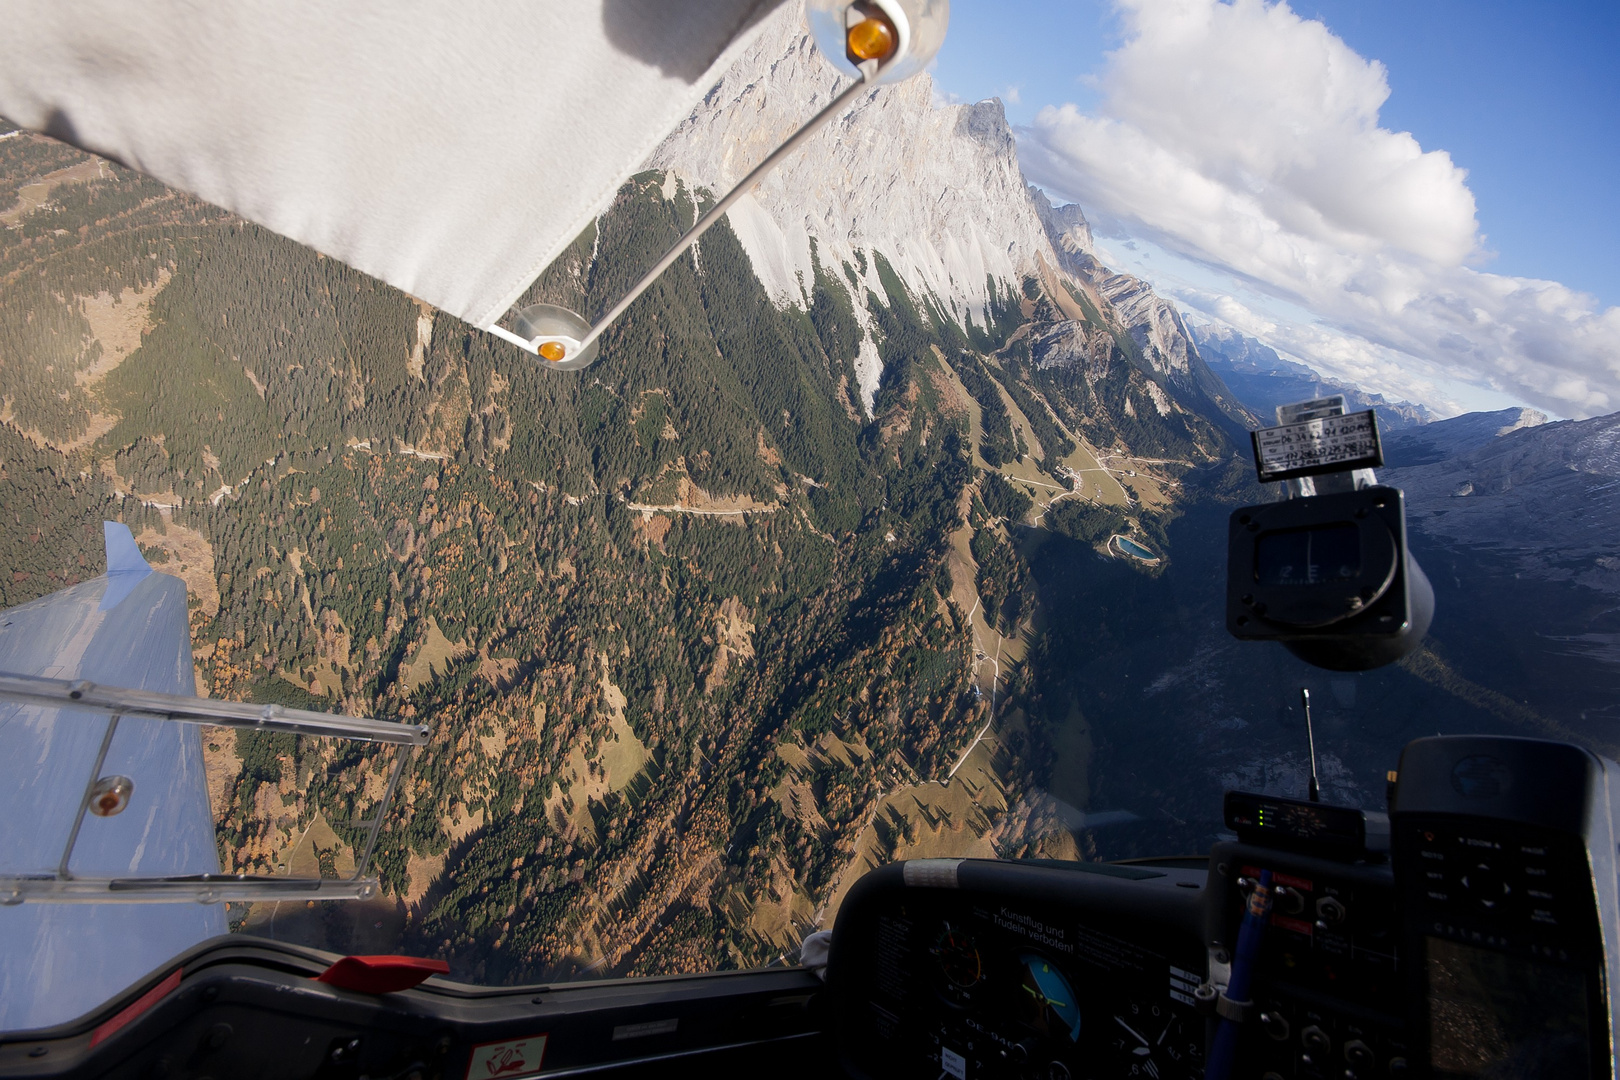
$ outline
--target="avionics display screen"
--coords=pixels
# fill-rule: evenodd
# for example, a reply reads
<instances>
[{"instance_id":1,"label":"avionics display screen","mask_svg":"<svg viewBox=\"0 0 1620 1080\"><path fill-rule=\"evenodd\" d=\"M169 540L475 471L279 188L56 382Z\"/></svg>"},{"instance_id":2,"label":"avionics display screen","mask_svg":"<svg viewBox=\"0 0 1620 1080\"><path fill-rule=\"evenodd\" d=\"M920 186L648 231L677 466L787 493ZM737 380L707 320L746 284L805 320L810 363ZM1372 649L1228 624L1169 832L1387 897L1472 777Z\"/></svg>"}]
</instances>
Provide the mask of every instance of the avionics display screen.
<instances>
[{"instance_id":1,"label":"avionics display screen","mask_svg":"<svg viewBox=\"0 0 1620 1080\"><path fill-rule=\"evenodd\" d=\"M1426 950L1431 1067L1438 1078L1481 1078L1580 1077L1589 1075L1590 1034L1588 1029L1586 976L1578 970L1429 937Z\"/></svg>"},{"instance_id":2,"label":"avionics display screen","mask_svg":"<svg viewBox=\"0 0 1620 1080\"><path fill-rule=\"evenodd\" d=\"M1326 525L1264 533L1256 541L1255 570L1257 583L1264 585L1303 585L1355 579L1361 572L1361 558L1358 527L1348 521Z\"/></svg>"}]
</instances>

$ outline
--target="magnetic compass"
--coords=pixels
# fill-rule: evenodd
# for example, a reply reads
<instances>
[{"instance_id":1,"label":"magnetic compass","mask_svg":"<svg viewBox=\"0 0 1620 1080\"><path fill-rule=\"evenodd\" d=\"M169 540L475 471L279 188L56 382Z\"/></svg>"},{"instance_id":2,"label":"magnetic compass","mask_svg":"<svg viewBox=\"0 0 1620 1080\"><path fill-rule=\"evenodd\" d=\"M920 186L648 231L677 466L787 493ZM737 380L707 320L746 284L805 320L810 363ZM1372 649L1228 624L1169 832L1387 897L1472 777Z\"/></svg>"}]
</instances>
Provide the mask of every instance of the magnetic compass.
<instances>
[{"instance_id":1,"label":"magnetic compass","mask_svg":"<svg viewBox=\"0 0 1620 1080\"><path fill-rule=\"evenodd\" d=\"M974 988L983 978L983 962L971 935L947 922L930 951L935 958L944 977L940 991L947 1000L957 1004L965 1004L972 1000Z\"/></svg>"}]
</instances>

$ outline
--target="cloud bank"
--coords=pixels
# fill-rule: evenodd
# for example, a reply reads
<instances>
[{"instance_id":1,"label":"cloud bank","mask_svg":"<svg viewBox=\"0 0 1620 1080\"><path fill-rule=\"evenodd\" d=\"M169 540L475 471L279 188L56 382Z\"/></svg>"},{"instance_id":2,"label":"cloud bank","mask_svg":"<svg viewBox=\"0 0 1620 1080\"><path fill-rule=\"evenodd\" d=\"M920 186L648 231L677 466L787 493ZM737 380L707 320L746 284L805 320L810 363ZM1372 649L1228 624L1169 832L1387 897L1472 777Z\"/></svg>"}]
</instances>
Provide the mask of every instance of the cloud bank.
<instances>
[{"instance_id":1,"label":"cloud bank","mask_svg":"<svg viewBox=\"0 0 1620 1080\"><path fill-rule=\"evenodd\" d=\"M1403 394L1429 387L1433 404L1445 407L1436 382L1452 378L1492 387L1559 414L1581 418L1620 410L1620 308L1601 309L1594 298L1552 282L1493 274L1477 269L1487 257L1466 175L1443 150L1425 151L1411 135L1381 128L1378 113L1390 93L1384 65L1362 58L1321 23L1300 18L1285 4L1254 0L1117 0L1126 38L1097 80L1102 101L1093 115L1070 105L1044 108L1019 135L1023 169L1039 185L1081 204L1103 234L1147 238L1167 251L1243 279L1262 292L1311 312L1318 322L1278 326L1271 336L1290 351Z\"/></svg>"}]
</instances>

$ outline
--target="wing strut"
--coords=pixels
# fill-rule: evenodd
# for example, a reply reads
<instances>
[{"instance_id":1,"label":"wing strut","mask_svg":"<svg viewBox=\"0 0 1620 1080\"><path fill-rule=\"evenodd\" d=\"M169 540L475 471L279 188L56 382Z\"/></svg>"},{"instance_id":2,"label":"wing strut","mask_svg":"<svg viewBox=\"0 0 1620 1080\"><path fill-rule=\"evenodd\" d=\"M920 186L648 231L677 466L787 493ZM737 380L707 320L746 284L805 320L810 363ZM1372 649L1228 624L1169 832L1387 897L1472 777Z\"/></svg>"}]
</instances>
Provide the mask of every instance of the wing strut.
<instances>
[{"instance_id":1,"label":"wing strut","mask_svg":"<svg viewBox=\"0 0 1620 1080\"><path fill-rule=\"evenodd\" d=\"M269 705L257 705L25 675L0 673L0 700L75 713L108 715L104 735L55 873L0 876L0 906L31 902L70 903L151 903L244 901L368 899L378 894L379 880L366 874L410 750L427 742L428 725L399 723ZM397 745L395 758L384 793L372 813L367 838L353 875L344 879L306 878L236 874L209 874L153 877L78 876L68 868L86 813L114 814L121 810L132 786L128 778L101 775L118 723L124 716Z\"/></svg>"},{"instance_id":2,"label":"wing strut","mask_svg":"<svg viewBox=\"0 0 1620 1080\"><path fill-rule=\"evenodd\" d=\"M593 324L587 325L581 317L564 308L543 304L530 305L515 313L521 335L494 324L488 328L490 333L548 361L554 370L574 370L591 364L598 356L597 340L655 281L740 199L789 155L841 111L855 95L876 80L878 60L867 60L861 64L861 77L834 97L832 101L779 146L694 223L634 285Z\"/></svg>"}]
</instances>

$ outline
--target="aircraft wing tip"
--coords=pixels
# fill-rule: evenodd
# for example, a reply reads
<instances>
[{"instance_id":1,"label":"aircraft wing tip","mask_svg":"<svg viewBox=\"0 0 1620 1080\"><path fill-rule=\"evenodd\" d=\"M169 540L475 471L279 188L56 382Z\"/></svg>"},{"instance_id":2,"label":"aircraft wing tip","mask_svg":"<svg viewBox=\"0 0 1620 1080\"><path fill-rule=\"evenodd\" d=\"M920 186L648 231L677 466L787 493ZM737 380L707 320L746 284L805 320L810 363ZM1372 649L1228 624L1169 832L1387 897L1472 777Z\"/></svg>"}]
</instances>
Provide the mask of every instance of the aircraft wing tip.
<instances>
[{"instance_id":1,"label":"aircraft wing tip","mask_svg":"<svg viewBox=\"0 0 1620 1080\"><path fill-rule=\"evenodd\" d=\"M107 561L108 574L127 573L149 574L152 568L145 560L128 526L118 522L104 521L104 538Z\"/></svg>"}]
</instances>

